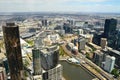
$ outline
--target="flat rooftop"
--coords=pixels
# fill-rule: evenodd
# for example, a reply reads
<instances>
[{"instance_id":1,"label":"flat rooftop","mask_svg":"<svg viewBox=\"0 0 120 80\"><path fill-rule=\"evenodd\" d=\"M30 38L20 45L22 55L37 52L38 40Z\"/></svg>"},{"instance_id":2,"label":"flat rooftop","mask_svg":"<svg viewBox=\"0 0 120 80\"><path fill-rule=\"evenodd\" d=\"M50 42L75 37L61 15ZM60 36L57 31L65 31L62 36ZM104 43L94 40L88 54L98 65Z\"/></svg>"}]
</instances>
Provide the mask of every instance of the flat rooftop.
<instances>
[{"instance_id":1,"label":"flat rooftop","mask_svg":"<svg viewBox=\"0 0 120 80\"><path fill-rule=\"evenodd\" d=\"M47 54L53 51L57 51L55 50L59 49L59 46L55 45L53 46L48 46L44 49L40 50L42 53Z\"/></svg>"}]
</instances>

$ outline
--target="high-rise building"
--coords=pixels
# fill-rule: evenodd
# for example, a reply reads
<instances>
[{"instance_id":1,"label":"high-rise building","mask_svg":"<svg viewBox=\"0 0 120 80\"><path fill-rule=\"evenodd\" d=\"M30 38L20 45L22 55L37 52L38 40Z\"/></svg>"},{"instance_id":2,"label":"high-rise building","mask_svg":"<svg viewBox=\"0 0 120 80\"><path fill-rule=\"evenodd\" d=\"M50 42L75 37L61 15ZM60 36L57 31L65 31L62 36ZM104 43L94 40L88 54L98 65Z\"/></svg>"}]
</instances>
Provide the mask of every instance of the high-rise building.
<instances>
[{"instance_id":1,"label":"high-rise building","mask_svg":"<svg viewBox=\"0 0 120 80\"><path fill-rule=\"evenodd\" d=\"M85 48L86 40L83 38L79 38L78 41L78 50L84 50Z\"/></svg>"},{"instance_id":2,"label":"high-rise building","mask_svg":"<svg viewBox=\"0 0 120 80\"><path fill-rule=\"evenodd\" d=\"M101 64L103 60L103 53L98 50L99 51L95 51L94 54L94 60L95 64L98 64L96 65L101 66Z\"/></svg>"},{"instance_id":3,"label":"high-rise building","mask_svg":"<svg viewBox=\"0 0 120 80\"><path fill-rule=\"evenodd\" d=\"M112 57L108 55L107 54L104 66L104 69L109 72L110 72L114 69L115 61L115 57L112 56Z\"/></svg>"},{"instance_id":4,"label":"high-rise building","mask_svg":"<svg viewBox=\"0 0 120 80\"><path fill-rule=\"evenodd\" d=\"M45 49L41 49L40 51L41 55L41 63L43 70L42 76L43 80L62 80L62 65L60 64L58 64L59 56L59 47L55 45L51 45L53 46L49 46L49 47Z\"/></svg>"},{"instance_id":5,"label":"high-rise building","mask_svg":"<svg viewBox=\"0 0 120 80\"><path fill-rule=\"evenodd\" d=\"M63 26L64 31L65 29L65 33L71 33L72 32L72 28L69 23L64 23Z\"/></svg>"},{"instance_id":6,"label":"high-rise building","mask_svg":"<svg viewBox=\"0 0 120 80\"><path fill-rule=\"evenodd\" d=\"M104 31L104 37L108 38L109 36L110 38L110 35L115 33L117 25L117 20L115 19L107 19L105 20Z\"/></svg>"},{"instance_id":7,"label":"high-rise building","mask_svg":"<svg viewBox=\"0 0 120 80\"><path fill-rule=\"evenodd\" d=\"M73 26L74 24L74 20L67 20L67 23L68 21L70 25Z\"/></svg>"},{"instance_id":8,"label":"high-rise building","mask_svg":"<svg viewBox=\"0 0 120 80\"><path fill-rule=\"evenodd\" d=\"M23 70L22 56L21 51L20 41L19 32L19 27L13 23L7 23L4 27L3 25L3 30L5 45L7 58L9 66L10 72L10 74L11 80L22 80L23 76L22 74Z\"/></svg>"},{"instance_id":9,"label":"high-rise building","mask_svg":"<svg viewBox=\"0 0 120 80\"><path fill-rule=\"evenodd\" d=\"M117 38L116 40L117 29L116 31L117 25L117 20L112 18L113 19L106 19L105 22L104 28L104 32L102 36L102 37L107 38L108 44L108 46L114 48L115 50L116 46L116 42Z\"/></svg>"},{"instance_id":10,"label":"high-rise building","mask_svg":"<svg viewBox=\"0 0 120 80\"><path fill-rule=\"evenodd\" d=\"M117 40L116 45L116 49L120 50L120 29L117 34Z\"/></svg>"},{"instance_id":11,"label":"high-rise building","mask_svg":"<svg viewBox=\"0 0 120 80\"><path fill-rule=\"evenodd\" d=\"M100 44L102 49L106 49L105 48L107 45L107 39L105 38L101 38L101 43Z\"/></svg>"},{"instance_id":12,"label":"high-rise building","mask_svg":"<svg viewBox=\"0 0 120 80\"><path fill-rule=\"evenodd\" d=\"M43 19L42 22L42 26L47 26L48 24L46 19Z\"/></svg>"},{"instance_id":13,"label":"high-rise building","mask_svg":"<svg viewBox=\"0 0 120 80\"><path fill-rule=\"evenodd\" d=\"M48 34L52 34L48 32L44 32L40 34L39 34L36 40L35 44L37 44L35 46L38 50L39 48L40 54L41 63L42 71L42 76L38 75L35 75L33 78L36 80L41 80L42 77L42 80L62 80L62 65L58 64L59 58L59 46L58 46L54 44L48 45L44 45L46 44L45 41L44 41ZM40 63L39 62L35 62L39 65Z\"/></svg>"},{"instance_id":14,"label":"high-rise building","mask_svg":"<svg viewBox=\"0 0 120 80\"><path fill-rule=\"evenodd\" d=\"M41 63L42 67L44 70L48 70L53 68L57 66L59 58L59 47L55 45L53 46L49 46L48 48L40 50L41 58Z\"/></svg>"},{"instance_id":15,"label":"high-rise building","mask_svg":"<svg viewBox=\"0 0 120 80\"><path fill-rule=\"evenodd\" d=\"M105 53L111 56L114 56L116 58L115 63L115 67L116 65L119 69L120 67L120 51L109 48L106 49L108 49Z\"/></svg>"},{"instance_id":16,"label":"high-rise building","mask_svg":"<svg viewBox=\"0 0 120 80\"><path fill-rule=\"evenodd\" d=\"M34 75L40 75L42 72L41 66L40 53L39 49L33 49L32 52L33 59L33 63Z\"/></svg>"}]
</instances>

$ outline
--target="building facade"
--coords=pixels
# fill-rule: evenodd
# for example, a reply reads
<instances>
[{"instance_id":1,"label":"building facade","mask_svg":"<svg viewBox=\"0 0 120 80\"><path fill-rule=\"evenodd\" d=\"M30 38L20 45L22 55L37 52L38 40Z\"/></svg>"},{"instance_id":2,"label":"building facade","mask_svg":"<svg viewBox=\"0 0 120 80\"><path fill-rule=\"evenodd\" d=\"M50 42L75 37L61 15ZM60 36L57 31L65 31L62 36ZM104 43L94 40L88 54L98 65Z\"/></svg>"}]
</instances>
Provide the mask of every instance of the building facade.
<instances>
[{"instance_id":1,"label":"building facade","mask_svg":"<svg viewBox=\"0 0 120 80\"><path fill-rule=\"evenodd\" d=\"M95 51L94 54L93 58L94 56L94 60L95 64L99 65L97 66L101 66L101 65L103 61L104 56L102 52L98 51Z\"/></svg>"},{"instance_id":2,"label":"building facade","mask_svg":"<svg viewBox=\"0 0 120 80\"><path fill-rule=\"evenodd\" d=\"M105 20L104 31L104 36L107 38L111 36L109 35L112 35L116 30L117 24L117 20L115 19L107 19Z\"/></svg>"},{"instance_id":3,"label":"building facade","mask_svg":"<svg viewBox=\"0 0 120 80\"><path fill-rule=\"evenodd\" d=\"M84 38L78 38L78 50L84 50L85 49L86 41Z\"/></svg>"},{"instance_id":4,"label":"building facade","mask_svg":"<svg viewBox=\"0 0 120 80\"><path fill-rule=\"evenodd\" d=\"M33 59L33 63L34 75L40 75L42 73L41 64L40 52L39 49L33 49L32 52Z\"/></svg>"},{"instance_id":5,"label":"building facade","mask_svg":"<svg viewBox=\"0 0 120 80\"><path fill-rule=\"evenodd\" d=\"M11 80L21 80L23 77L22 72L23 74L23 66L22 59L21 48L20 41L19 28L16 24L15 26L15 23L6 23L5 27L4 25L3 28L3 32L5 44L6 52L9 66L10 72L10 74Z\"/></svg>"},{"instance_id":6,"label":"building facade","mask_svg":"<svg viewBox=\"0 0 120 80\"><path fill-rule=\"evenodd\" d=\"M53 68L57 66L59 58L59 47L55 45L56 46L53 46L43 49L40 50L41 59L41 63L42 67L44 70L48 70Z\"/></svg>"},{"instance_id":7,"label":"building facade","mask_svg":"<svg viewBox=\"0 0 120 80\"><path fill-rule=\"evenodd\" d=\"M61 64L58 64L57 66L44 72L43 71L42 80L62 80L62 74L63 68Z\"/></svg>"},{"instance_id":8,"label":"building facade","mask_svg":"<svg viewBox=\"0 0 120 80\"><path fill-rule=\"evenodd\" d=\"M114 69L115 61L115 57L112 56L112 57L108 55L107 54L104 66L104 69L109 72L110 72Z\"/></svg>"}]
</instances>

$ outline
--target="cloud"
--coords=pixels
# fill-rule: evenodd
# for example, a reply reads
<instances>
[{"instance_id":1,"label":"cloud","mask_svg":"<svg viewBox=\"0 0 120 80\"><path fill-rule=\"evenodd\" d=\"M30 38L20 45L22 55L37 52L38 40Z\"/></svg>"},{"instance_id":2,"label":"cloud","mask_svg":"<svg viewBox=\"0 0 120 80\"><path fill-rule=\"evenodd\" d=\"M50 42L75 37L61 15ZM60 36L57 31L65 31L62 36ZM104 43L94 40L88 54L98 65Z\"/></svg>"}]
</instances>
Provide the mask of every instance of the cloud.
<instances>
[{"instance_id":1,"label":"cloud","mask_svg":"<svg viewBox=\"0 0 120 80\"><path fill-rule=\"evenodd\" d=\"M64 12L68 11L69 13L69 11L73 12L71 11L80 12L101 12L99 11L104 12L120 12L119 9L120 9L120 5L110 5L110 3L107 4L103 2L105 2L112 1L110 0L0 0L0 12L21 12L28 11L26 12L31 11L53 11L51 12L56 11L62 11Z\"/></svg>"}]
</instances>

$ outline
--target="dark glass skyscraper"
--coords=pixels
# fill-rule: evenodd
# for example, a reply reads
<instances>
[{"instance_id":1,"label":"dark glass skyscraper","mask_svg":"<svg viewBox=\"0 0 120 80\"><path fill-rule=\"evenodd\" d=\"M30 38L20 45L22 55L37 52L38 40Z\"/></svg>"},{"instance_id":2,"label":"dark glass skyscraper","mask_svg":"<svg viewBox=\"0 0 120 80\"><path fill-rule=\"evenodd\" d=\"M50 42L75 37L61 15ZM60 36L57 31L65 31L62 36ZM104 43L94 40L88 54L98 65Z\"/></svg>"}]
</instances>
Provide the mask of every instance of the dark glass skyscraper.
<instances>
[{"instance_id":1,"label":"dark glass skyscraper","mask_svg":"<svg viewBox=\"0 0 120 80\"><path fill-rule=\"evenodd\" d=\"M108 38L108 36L109 38L111 34L112 35L116 32L117 20L112 18L113 19L107 19L105 20L104 31L104 37Z\"/></svg>"},{"instance_id":2,"label":"dark glass skyscraper","mask_svg":"<svg viewBox=\"0 0 120 80\"><path fill-rule=\"evenodd\" d=\"M116 46L116 39L117 29L116 31L117 25L117 20L112 18L113 19L107 19L105 20L104 33L103 37L107 38L108 42L108 46L114 48L115 50Z\"/></svg>"}]
</instances>

